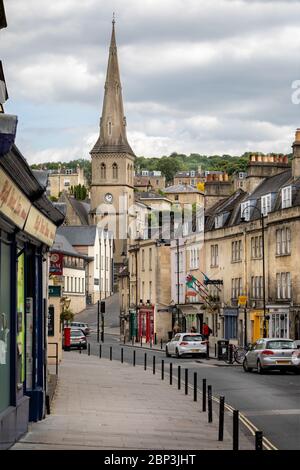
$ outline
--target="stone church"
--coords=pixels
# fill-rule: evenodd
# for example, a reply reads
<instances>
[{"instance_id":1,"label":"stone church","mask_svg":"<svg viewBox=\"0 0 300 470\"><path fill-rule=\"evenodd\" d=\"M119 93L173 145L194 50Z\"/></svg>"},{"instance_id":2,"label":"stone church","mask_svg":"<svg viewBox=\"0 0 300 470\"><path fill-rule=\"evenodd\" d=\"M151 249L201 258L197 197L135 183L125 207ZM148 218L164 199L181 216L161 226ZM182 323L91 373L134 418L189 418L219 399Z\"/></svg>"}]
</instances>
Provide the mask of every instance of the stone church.
<instances>
[{"instance_id":1,"label":"stone church","mask_svg":"<svg viewBox=\"0 0 300 470\"><path fill-rule=\"evenodd\" d=\"M129 225L126 216L128 208L134 204L134 167L135 155L127 140L126 129L126 120L124 113L120 75L118 61L115 33L115 21L113 20L110 46L102 112L100 123L100 130L98 139L90 152L92 160L91 207L90 213L91 223L95 224L99 223L103 224L107 223L109 229L111 229L110 221L115 228L115 252L114 260L117 265L122 262L122 253L126 253L127 247L127 238L120 234L119 229Z\"/></svg>"}]
</instances>

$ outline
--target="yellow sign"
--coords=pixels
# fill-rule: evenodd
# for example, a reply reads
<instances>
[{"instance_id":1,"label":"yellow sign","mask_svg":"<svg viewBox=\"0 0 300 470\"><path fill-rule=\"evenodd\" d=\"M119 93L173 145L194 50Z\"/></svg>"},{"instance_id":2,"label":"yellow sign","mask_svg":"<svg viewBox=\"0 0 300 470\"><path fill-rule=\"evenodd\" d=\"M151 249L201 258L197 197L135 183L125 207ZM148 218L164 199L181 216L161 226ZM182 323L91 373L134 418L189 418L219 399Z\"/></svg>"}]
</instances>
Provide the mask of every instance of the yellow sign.
<instances>
[{"instance_id":1,"label":"yellow sign","mask_svg":"<svg viewBox=\"0 0 300 470\"><path fill-rule=\"evenodd\" d=\"M238 298L238 302L240 306L246 306L247 300L247 296L239 296Z\"/></svg>"},{"instance_id":2,"label":"yellow sign","mask_svg":"<svg viewBox=\"0 0 300 470\"><path fill-rule=\"evenodd\" d=\"M197 187L198 191L203 192L205 191L205 183L203 182L199 182L197 185Z\"/></svg>"},{"instance_id":3,"label":"yellow sign","mask_svg":"<svg viewBox=\"0 0 300 470\"><path fill-rule=\"evenodd\" d=\"M12 221L21 229L23 229L27 217L30 209L31 203L22 193L13 182L6 174L1 168L0 170L0 212Z\"/></svg>"},{"instance_id":4,"label":"yellow sign","mask_svg":"<svg viewBox=\"0 0 300 470\"><path fill-rule=\"evenodd\" d=\"M42 214L34 207L32 206L30 210L28 218L25 225L24 231L33 236L37 239L43 242L48 246L52 246L55 238L56 230L56 226Z\"/></svg>"}]
</instances>

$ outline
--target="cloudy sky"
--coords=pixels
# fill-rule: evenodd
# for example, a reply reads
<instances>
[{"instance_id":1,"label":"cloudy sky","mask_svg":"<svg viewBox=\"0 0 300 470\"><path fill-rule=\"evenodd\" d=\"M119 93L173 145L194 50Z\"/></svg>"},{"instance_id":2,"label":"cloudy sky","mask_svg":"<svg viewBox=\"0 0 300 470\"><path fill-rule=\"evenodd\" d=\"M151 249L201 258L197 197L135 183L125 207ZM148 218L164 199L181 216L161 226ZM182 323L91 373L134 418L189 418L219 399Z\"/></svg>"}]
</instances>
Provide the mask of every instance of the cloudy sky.
<instances>
[{"instance_id":1,"label":"cloudy sky","mask_svg":"<svg viewBox=\"0 0 300 470\"><path fill-rule=\"evenodd\" d=\"M300 78L300 0L109 0L5 0L8 28L1 31L0 53L3 63L10 98L6 105L6 111L19 116L17 143L30 163L54 160L67 161L76 158L89 158L89 151L97 138L110 39L112 12L116 13L116 34L129 142L137 155L160 156L174 151L187 153L218 154L228 153L239 155L246 151L290 152L296 126L300 126L300 105L292 103L292 83Z\"/></svg>"}]
</instances>

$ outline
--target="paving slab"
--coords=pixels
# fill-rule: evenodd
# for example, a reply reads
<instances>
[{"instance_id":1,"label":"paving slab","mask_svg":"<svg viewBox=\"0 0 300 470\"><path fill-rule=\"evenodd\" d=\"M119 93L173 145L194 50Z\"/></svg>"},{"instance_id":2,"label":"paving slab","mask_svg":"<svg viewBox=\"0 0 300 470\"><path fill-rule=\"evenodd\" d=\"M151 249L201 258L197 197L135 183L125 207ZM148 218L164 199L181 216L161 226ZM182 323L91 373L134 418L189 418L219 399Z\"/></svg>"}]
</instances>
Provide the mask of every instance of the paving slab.
<instances>
[{"instance_id":1,"label":"paving slab","mask_svg":"<svg viewBox=\"0 0 300 470\"><path fill-rule=\"evenodd\" d=\"M58 384L51 407L51 413L42 421L30 425L29 432L11 448L15 450L22 449L113 449L117 450L136 449L166 450L170 449L193 450L232 450L232 417L226 413L225 420L224 442L218 442L218 419L214 411L213 423L208 423L207 414L202 412L200 402L194 402L191 391L186 397L183 390L177 390L177 384L169 385L168 378L162 382L159 374L153 374L150 368L146 371L140 366L132 367L132 365L75 352L65 352L62 364L60 368ZM240 449L254 449L253 437L240 432Z\"/></svg>"}]
</instances>

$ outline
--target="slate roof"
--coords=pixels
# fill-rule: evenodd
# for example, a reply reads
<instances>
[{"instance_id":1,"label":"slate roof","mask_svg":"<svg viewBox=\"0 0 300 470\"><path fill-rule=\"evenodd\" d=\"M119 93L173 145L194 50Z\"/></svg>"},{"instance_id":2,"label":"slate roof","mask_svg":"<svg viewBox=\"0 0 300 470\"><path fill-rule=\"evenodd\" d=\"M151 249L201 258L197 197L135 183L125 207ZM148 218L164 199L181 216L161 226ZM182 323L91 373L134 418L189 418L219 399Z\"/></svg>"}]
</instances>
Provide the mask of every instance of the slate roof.
<instances>
[{"instance_id":1,"label":"slate roof","mask_svg":"<svg viewBox=\"0 0 300 470\"><path fill-rule=\"evenodd\" d=\"M54 244L51 249L50 251L57 252L61 252L68 255L84 258L86 258L86 256L78 252L70 243L65 236L62 235L58 233L56 233Z\"/></svg>"},{"instance_id":2,"label":"slate roof","mask_svg":"<svg viewBox=\"0 0 300 470\"><path fill-rule=\"evenodd\" d=\"M171 186L165 188L164 192L167 193L171 194L184 193L200 193L200 191L190 185L183 185L180 184Z\"/></svg>"},{"instance_id":3,"label":"slate roof","mask_svg":"<svg viewBox=\"0 0 300 470\"><path fill-rule=\"evenodd\" d=\"M63 226L58 229L58 234L62 235L68 240L71 245L76 246L94 246L95 242L97 226L95 225L88 226Z\"/></svg>"},{"instance_id":4,"label":"slate roof","mask_svg":"<svg viewBox=\"0 0 300 470\"><path fill-rule=\"evenodd\" d=\"M35 177L41 186L45 188L46 189L48 182L48 172L43 170L32 170L33 173Z\"/></svg>"},{"instance_id":5,"label":"slate roof","mask_svg":"<svg viewBox=\"0 0 300 470\"><path fill-rule=\"evenodd\" d=\"M260 217L261 207L261 197L268 194L273 194L272 206L270 213L277 211L282 209L282 201L281 192L282 188L292 185L292 206L300 206L300 178L293 178L291 169L290 168L280 173L265 179L258 185L252 193L245 193L242 189L238 189L234 194L219 202L206 211L205 216L205 231L213 230L215 226L215 217L221 214L225 214L224 223L222 228L239 224L241 221L241 202L250 201L250 204L259 210L252 209L250 215L250 220L256 220Z\"/></svg>"},{"instance_id":6,"label":"slate roof","mask_svg":"<svg viewBox=\"0 0 300 470\"><path fill-rule=\"evenodd\" d=\"M76 200L76 198L72 197L67 198L69 199L70 203L78 216L80 220L83 225L89 225L89 220L90 204L85 202Z\"/></svg>"}]
</instances>

